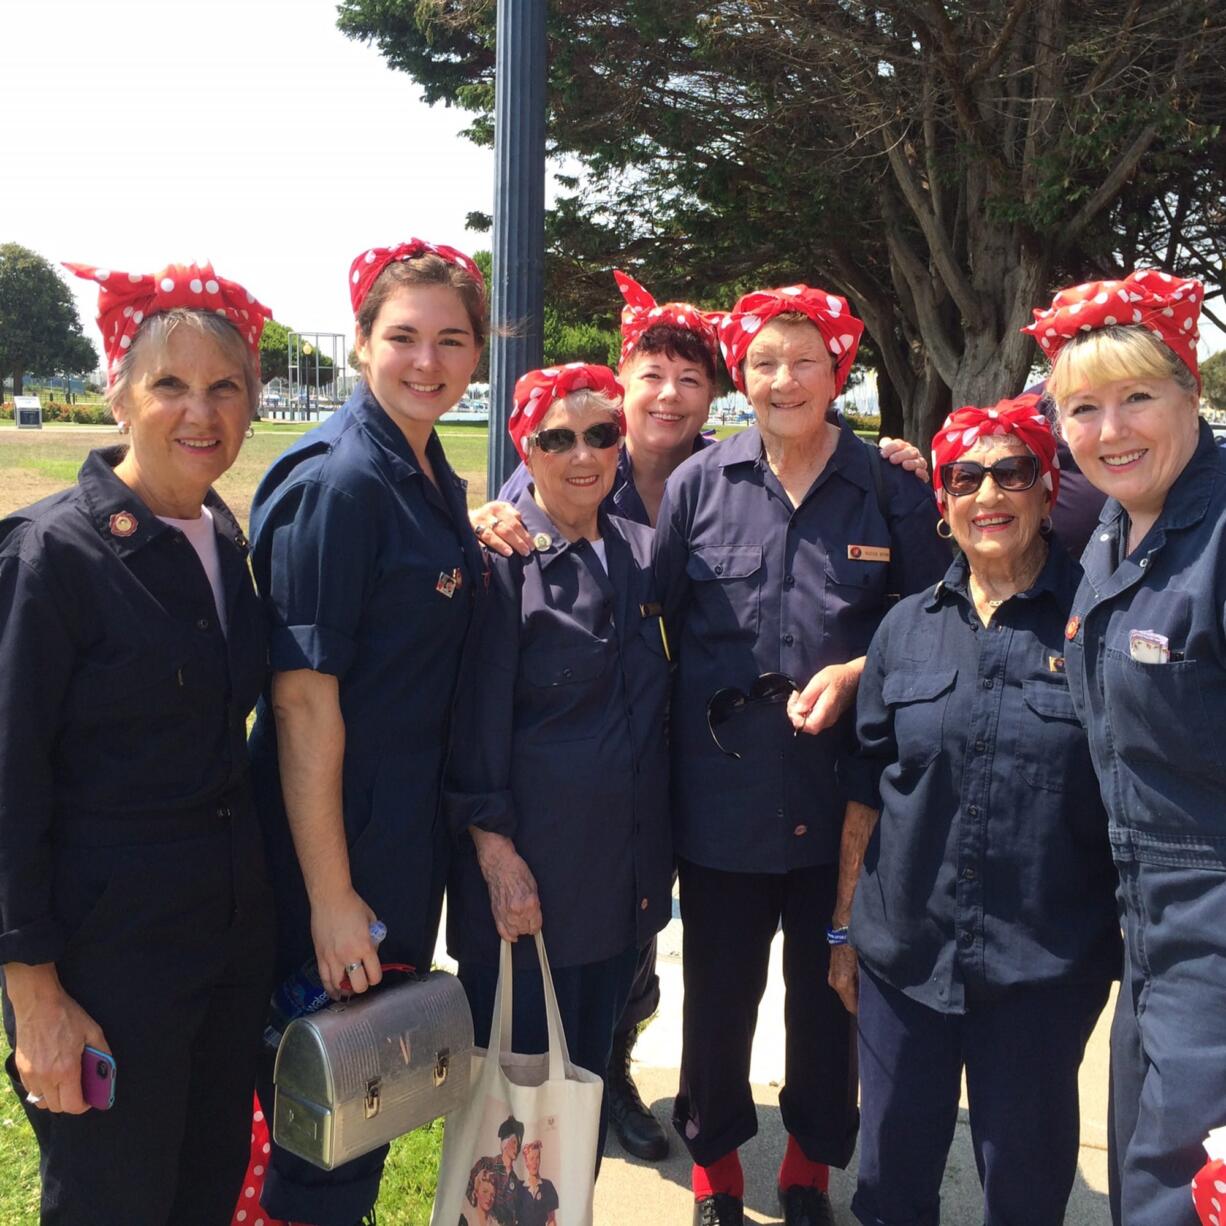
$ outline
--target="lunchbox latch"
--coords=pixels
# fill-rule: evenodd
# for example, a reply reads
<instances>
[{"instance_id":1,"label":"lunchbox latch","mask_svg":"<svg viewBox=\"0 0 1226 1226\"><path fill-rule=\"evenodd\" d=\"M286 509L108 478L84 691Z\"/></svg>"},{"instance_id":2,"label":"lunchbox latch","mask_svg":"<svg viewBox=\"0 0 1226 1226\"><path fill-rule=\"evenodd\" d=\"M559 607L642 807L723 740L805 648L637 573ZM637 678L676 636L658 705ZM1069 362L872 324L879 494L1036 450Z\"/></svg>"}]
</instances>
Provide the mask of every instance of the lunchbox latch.
<instances>
[{"instance_id":1,"label":"lunchbox latch","mask_svg":"<svg viewBox=\"0 0 1226 1226\"><path fill-rule=\"evenodd\" d=\"M450 1063L450 1052L448 1047L438 1051L434 1071L434 1086L441 1086L447 1079Z\"/></svg>"},{"instance_id":2,"label":"lunchbox latch","mask_svg":"<svg viewBox=\"0 0 1226 1226\"><path fill-rule=\"evenodd\" d=\"M367 1120L378 1114L380 1107L380 1100L381 1080L378 1076L367 1081L364 1103L364 1113Z\"/></svg>"}]
</instances>

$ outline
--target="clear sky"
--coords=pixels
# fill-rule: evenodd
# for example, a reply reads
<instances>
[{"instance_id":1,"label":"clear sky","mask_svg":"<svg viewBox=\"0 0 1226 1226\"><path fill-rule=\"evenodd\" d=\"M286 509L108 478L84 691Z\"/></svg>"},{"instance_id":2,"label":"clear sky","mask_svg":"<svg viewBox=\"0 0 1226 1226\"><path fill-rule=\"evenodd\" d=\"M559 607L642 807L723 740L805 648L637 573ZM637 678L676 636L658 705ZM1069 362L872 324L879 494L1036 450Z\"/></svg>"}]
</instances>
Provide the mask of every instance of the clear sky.
<instances>
[{"instance_id":1,"label":"clear sky","mask_svg":"<svg viewBox=\"0 0 1226 1226\"><path fill-rule=\"evenodd\" d=\"M455 108L425 106L413 80L388 68L375 49L344 38L335 26L335 0L0 0L0 241L17 241L53 261L72 260L127 271L154 271L170 262L210 257L219 272L246 285L289 327L305 331L352 331L346 279L350 259L366 246L417 236L472 251L489 245L489 236L466 231L465 215L492 210L493 157L458 134L469 117ZM101 348L94 322L97 286L70 277L86 334ZM1205 320L1200 355L1222 348L1226 338Z\"/></svg>"},{"instance_id":2,"label":"clear sky","mask_svg":"<svg viewBox=\"0 0 1226 1226\"><path fill-rule=\"evenodd\" d=\"M344 38L335 25L335 0L0 0L0 240L22 243L53 261L73 260L126 271L154 271L170 262L210 258L219 272L244 284L292 329L351 332L347 286L348 263L362 248L417 236L472 251L489 245L489 237L465 230L466 213L492 210L493 157L460 135L468 116L456 108L426 107L412 78L388 68L376 49ZM97 286L64 274L73 285L86 335L102 350L94 322Z\"/></svg>"}]
</instances>

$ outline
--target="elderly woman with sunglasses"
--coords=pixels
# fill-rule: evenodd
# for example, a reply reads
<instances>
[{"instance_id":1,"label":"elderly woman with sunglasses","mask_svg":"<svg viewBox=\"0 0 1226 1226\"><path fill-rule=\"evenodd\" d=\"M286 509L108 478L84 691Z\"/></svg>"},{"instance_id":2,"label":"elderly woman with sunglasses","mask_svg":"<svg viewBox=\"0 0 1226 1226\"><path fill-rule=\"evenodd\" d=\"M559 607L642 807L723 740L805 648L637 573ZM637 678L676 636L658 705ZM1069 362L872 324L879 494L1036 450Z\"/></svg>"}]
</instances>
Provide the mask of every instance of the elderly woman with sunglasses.
<instances>
[{"instance_id":1,"label":"elderly woman with sunglasses","mask_svg":"<svg viewBox=\"0 0 1226 1226\"><path fill-rule=\"evenodd\" d=\"M1033 395L985 409L963 408L952 414L934 440L934 482L946 534L961 551L938 586L904 601L885 618L871 646L858 695L858 730L868 792L853 796L845 818L836 926L831 981L858 1020L862 1111L859 1174L853 1212L867 1226L940 1222L940 1187L966 1072L973 1144L984 1193L984 1222L1059 1226L1075 1175L1079 1140L1077 1075L1084 1048L1119 968L1120 952L1106 824L1083 730L1076 719L1065 673L1065 625L1081 571L1050 537L1050 513L1059 490L1054 437Z\"/></svg>"},{"instance_id":2,"label":"elderly woman with sunglasses","mask_svg":"<svg viewBox=\"0 0 1226 1226\"><path fill-rule=\"evenodd\" d=\"M448 894L448 944L472 1008L478 1044L487 1042L498 975L500 942L544 932L570 1054L579 1066L599 1072L607 1067L614 1031L634 977L638 953L672 914L666 719L668 648L651 575L651 529L609 515L602 506L614 479L624 424L621 386L606 367L577 364L528 373L517 383L509 430L533 478L515 505L535 544L531 556L490 556L489 602L475 625L468 672L461 681L446 793L446 808L458 840ZM521 1053L547 1050L544 999L532 941L515 947L513 1045Z\"/></svg>"},{"instance_id":3,"label":"elderly woman with sunglasses","mask_svg":"<svg viewBox=\"0 0 1226 1226\"><path fill-rule=\"evenodd\" d=\"M1206 1158L1201 1144L1209 1130L1226 1124L1226 854L1226 754L1222 740L1226 694L1226 456L1199 415L1198 320L1205 292L1200 282L1142 269L1122 279L1064 288L1028 329L1054 363L1048 383L1069 447L1088 479L1109 497L1083 558L1085 575L1065 630L1070 690L1087 731L1109 819L1126 956L1112 1034L1112 1218L1129 1226L1190 1226L1197 1221L1188 1185Z\"/></svg>"},{"instance_id":4,"label":"elderly woman with sunglasses","mask_svg":"<svg viewBox=\"0 0 1226 1226\"><path fill-rule=\"evenodd\" d=\"M790 1141L777 1177L787 1224L813 1226L832 1220L826 1189L829 1165L845 1166L856 1144L856 1080L850 1018L825 980L845 795L839 773L853 746L850 707L869 641L894 595L933 585L948 565L948 551L936 537L934 504L924 484L879 459L878 451L828 419L830 405L846 381L862 329L841 297L802 285L745 295L720 324L721 347L730 376L752 403L757 424L686 460L668 480L656 530L656 569L680 663L671 709L675 830L685 946L682 1070L673 1120L694 1161L695 1221L725 1225L743 1221L743 1178L736 1149L757 1131L748 1067L759 1002L765 987L772 939L782 922L787 1024L786 1083L780 1102ZM742 691L741 709L720 722L728 687ZM795 735L781 699L790 694L791 715L806 735Z\"/></svg>"}]
</instances>

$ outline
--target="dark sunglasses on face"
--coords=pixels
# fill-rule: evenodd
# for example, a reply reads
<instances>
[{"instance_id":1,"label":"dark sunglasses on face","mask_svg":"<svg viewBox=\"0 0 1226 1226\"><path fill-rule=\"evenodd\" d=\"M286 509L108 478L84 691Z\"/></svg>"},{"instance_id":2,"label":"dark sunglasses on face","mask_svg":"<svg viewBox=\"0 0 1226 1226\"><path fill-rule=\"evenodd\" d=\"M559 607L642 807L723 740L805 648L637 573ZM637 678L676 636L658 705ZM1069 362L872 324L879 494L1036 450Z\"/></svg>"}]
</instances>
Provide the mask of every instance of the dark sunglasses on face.
<instances>
[{"instance_id":1,"label":"dark sunglasses on face","mask_svg":"<svg viewBox=\"0 0 1226 1226\"><path fill-rule=\"evenodd\" d=\"M574 430L562 427L539 430L533 437L534 446L543 452L557 454L568 452L576 446L577 436ZM581 433L585 443L590 448L602 450L616 446L620 437L620 429L615 422L601 422L588 427Z\"/></svg>"},{"instance_id":2,"label":"dark sunglasses on face","mask_svg":"<svg viewBox=\"0 0 1226 1226\"><path fill-rule=\"evenodd\" d=\"M707 705L707 717L709 730L713 740L723 754L740 760L741 755L721 743L717 729L737 714L753 707L786 703L791 694L800 688L791 678L784 674L772 672L760 675L751 685L748 694L736 687L721 688L712 696Z\"/></svg>"},{"instance_id":3,"label":"dark sunglasses on face","mask_svg":"<svg viewBox=\"0 0 1226 1226\"><path fill-rule=\"evenodd\" d=\"M986 475L990 474L997 487L1002 491L1019 492L1029 489L1035 484L1039 474L1039 461L1035 456L1006 456L987 467L979 463L967 460L960 460L942 465L940 469L942 483L947 494L956 497L972 494L979 490Z\"/></svg>"}]
</instances>

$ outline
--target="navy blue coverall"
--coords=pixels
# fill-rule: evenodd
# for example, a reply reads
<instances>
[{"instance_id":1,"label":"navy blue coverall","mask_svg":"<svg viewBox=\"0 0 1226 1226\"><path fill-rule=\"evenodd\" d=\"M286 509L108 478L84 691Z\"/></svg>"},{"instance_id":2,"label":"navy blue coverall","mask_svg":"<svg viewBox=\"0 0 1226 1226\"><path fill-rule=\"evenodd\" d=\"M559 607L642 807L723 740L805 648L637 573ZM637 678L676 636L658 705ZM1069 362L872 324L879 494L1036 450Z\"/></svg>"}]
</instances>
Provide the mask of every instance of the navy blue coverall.
<instances>
[{"instance_id":1,"label":"navy blue coverall","mask_svg":"<svg viewBox=\"0 0 1226 1226\"><path fill-rule=\"evenodd\" d=\"M158 519L113 471L126 447L90 452L75 486L0 521L0 962L55 963L63 988L101 1025L117 1064L115 1106L73 1117L24 1105L41 1148L42 1220L47 1226L216 1225L229 1222L249 1157L251 1100L272 971L273 922L259 830L249 798L245 722L265 679L264 623L248 572L244 534L220 500L210 492L228 627L223 635L210 582L187 536ZM20 1039L7 998L3 1016L10 1043ZM22 1100L11 1055L7 1069Z\"/></svg>"},{"instance_id":2,"label":"navy blue coverall","mask_svg":"<svg viewBox=\"0 0 1226 1226\"><path fill-rule=\"evenodd\" d=\"M935 1226L940 1220L939 1191L956 1120L963 1069L968 1083L972 1137L984 1195L986 1226L1060 1226L1075 1173L1079 1142L1077 1073L1089 1035L1119 973L1121 953L1107 825L1085 735L1074 711L1064 670L1064 630L1081 571L1055 541L1033 587L1007 600L983 626L969 593L967 561L959 556L936 589L910 597L886 616L871 645L856 701L860 759L878 780L878 793L851 796L880 812L857 886L849 936L861 962L859 1033L861 1112L859 1179L852 1211L867 1226Z\"/></svg>"},{"instance_id":3,"label":"navy blue coverall","mask_svg":"<svg viewBox=\"0 0 1226 1226\"><path fill-rule=\"evenodd\" d=\"M675 836L681 892L685 992L681 1081L673 1120L696 1162L707 1167L754 1135L757 1125L748 1079L751 1044L774 932L783 921L788 1080L780 1096L784 1123L811 1161L845 1166L854 1148L857 1120L852 1021L826 980L829 951L824 937L833 907L846 790L838 775L854 744L854 712L819 736L794 735L781 706L772 706L749 728L726 727L727 734L744 735L739 759L723 754L708 731L707 702L723 687L747 691L759 674L781 671L802 687L824 667L862 657L894 593L907 594L933 585L946 571L950 552L934 533L937 517L931 491L911 474L882 463L880 499L868 446L844 426L831 457L798 507L794 507L763 456L761 434L754 426L686 460L667 482L656 535L656 575L679 662L671 711Z\"/></svg>"},{"instance_id":4,"label":"navy blue coverall","mask_svg":"<svg viewBox=\"0 0 1226 1226\"><path fill-rule=\"evenodd\" d=\"M1136 549L1126 555L1128 517L1117 501L1109 501L1083 558L1085 575L1068 624L1066 652L1072 696L1087 731L1109 818L1112 849L1120 877L1118 899L1125 940L1125 971L1112 1031L1112 1204L1114 1220L1127 1226L1194 1226L1189 1184L1206 1159L1201 1143L1209 1130L1226 1122L1226 719L1226 456L1202 421L1197 450L1168 493L1161 515ZM1151 664L1132 658L1132 630L1154 631L1169 639L1170 661Z\"/></svg>"},{"instance_id":5,"label":"navy blue coverall","mask_svg":"<svg viewBox=\"0 0 1226 1226\"><path fill-rule=\"evenodd\" d=\"M545 939L572 1060L603 1075L640 949L666 924L671 914L671 848L666 721L670 669L651 569L652 529L599 513L608 570L587 540L570 543L535 503L529 488L515 504L529 533L543 541L528 558L494 556L490 597L475 627L457 710L454 743L447 774L446 809L457 840L448 895L448 944L470 997L479 1045L488 1040L500 945L469 829L474 826L510 837L537 880ZM545 1051L546 1029L533 942L522 940L515 943L515 1051Z\"/></svg>"},{"instance_id":6,"label":"navy blue coverall","mask_svg":"<svg viewBox=\"0 0 1226 1226\"><path fill-rule=\"evenodd\" d=\"M446 877L449 839L440 810L441 779L460 658L482 572L480 549L468 523L464 486L448 464L436 434L426 449L438 486L424 476L404 435L361 383L340 412L289 448L272 466L257 490L252 509L253 569L269 620L272 671L308 669L337 677L346 738L342 785L344 821L353 887L389 929L380 957L428 969L433 955ZM276 728L269 701L261 699L251 745L256 798L269 851L269 868L278 903L278 975L284 977L313 957L308 900L286 820L277 763ZM385 1148L326 1173L275 1147L262 1202L273 1216L328 1226L351 1226L376 1202Z\"/></svg>"}]
</instances>

